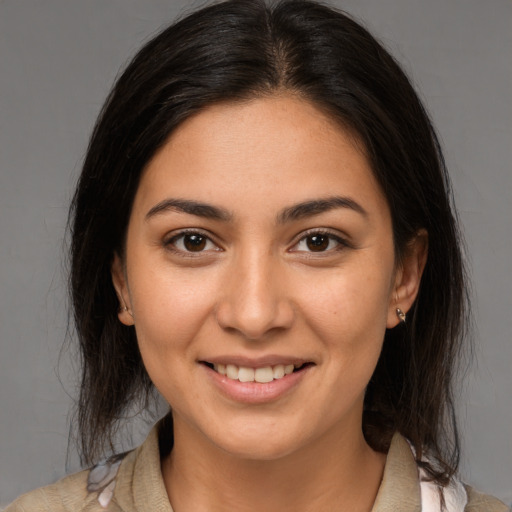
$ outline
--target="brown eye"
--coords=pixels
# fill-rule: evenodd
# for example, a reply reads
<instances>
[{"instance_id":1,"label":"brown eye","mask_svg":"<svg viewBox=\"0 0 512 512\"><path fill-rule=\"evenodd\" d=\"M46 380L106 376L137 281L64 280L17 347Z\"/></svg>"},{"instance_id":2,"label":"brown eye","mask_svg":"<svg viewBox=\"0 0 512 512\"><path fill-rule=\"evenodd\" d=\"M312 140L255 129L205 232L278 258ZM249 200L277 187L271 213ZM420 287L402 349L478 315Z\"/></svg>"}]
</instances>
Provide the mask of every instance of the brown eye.
<instances>
[{"instance_id":1,"label":"brown eye","mask_svg":"<svg viewBox=\"0 0 512 512\"><path fill-rule=\"evenodd\" d=\"M199 252L204 250L207 242L207 238L199 234L187 234L183 236L183 244L186 250L192 252Z\"/></svg>"},{"instance_id":2,"label":"brown eye","mask_svg":"<svg viewBox=\"0 0 512 512\"><path fill-rule=\"evenodd\" d=\"M199 232L191 232L193 231L179 234L171 238L165 245L176 252L181 253L198 253L214 251L219 251L220 249L209 237Z\"/></svg>"},{"instance_id":3,"label":"brown eye","mask_svg":"<svg viewBox=\"0 0 512 512\"><path fill-rule=\"evenodd\" d=\"M291 250L294 252L315 253L332 253L336 251L340 251L350 245L343 239L337 235L326 232L316 231L305 234Z\"/></svg>"},{"instance_id":4,"label":"brown eye","mask_svg":"<svg viewBox=\"0 0 512 512\"><path fill-rule=\"evenodd\" d=\"M318 252L325 251L329 247L330 241L330 237L326 235L318 234L314 234L316 235L311 235L306 238L306 245L309 250L313 252Z\"/></svg>"}]
</instances>

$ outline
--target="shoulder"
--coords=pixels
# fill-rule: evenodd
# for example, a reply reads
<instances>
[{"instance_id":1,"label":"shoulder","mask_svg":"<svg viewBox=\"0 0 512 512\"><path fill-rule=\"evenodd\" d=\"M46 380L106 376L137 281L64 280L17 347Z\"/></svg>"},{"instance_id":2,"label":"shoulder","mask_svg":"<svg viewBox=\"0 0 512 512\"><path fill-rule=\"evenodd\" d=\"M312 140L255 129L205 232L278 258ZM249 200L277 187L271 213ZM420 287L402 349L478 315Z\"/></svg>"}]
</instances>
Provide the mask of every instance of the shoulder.
<instances>
[{"instance_id":1,"label":"shoulder","mask_svg":"<svg viewBox=\"0 0 512 512\"><path fill-rule=\"evenodd\" d=\"M2 512L105 512L131 512L135 510L164 510L171 511L160 469L160 456L158 438L158 423L151 431L143 444L134 450L112 456L91 468L66 477L51 485L30 492L20 497ZM162 502L168 505L162 509Z\"/></svg>"},{"instance_id":2,"label":"shoulder","mask_svg":"<svg viewBox=\"0 0 512 512\"><path fill-rule=\"evenodd\" d=\"M511 512L512 509L496 498L479 492L467 485L465 485L468 501L464 512Z\"/></svg>"},{"instance_id":3,"label":"shoulder","mask_svg":"<svg viewBox=\"0 0 512 512\"><path fill-rule=\"evenodd\" d=\"M118 471L125 454L113 457L91 468L68 476L50 485L29 492L21 496L2 512L89 512L104 511L109 504L108 510L113 512L122 510L114 502L110 503L114 488Z\"/></svg>"},{"instance_id":4,"label":"shoulder","mask_svg":"<svg viewBox=\"0 0 512 512\"><path fill-rule=\"evenodd\" d=\"M418 465L414 455L414 450L406 438L397 433L393 437L388 453L383 479L373 511L402 510L416 510L424 512L441 511L443 501L448 512L512 512L510 508L496 498L479 492L454 477L448 486L441 488L429 479L424 470ZM409 501L407 507L403 507L405 499Z\"/></svg>"},{"instance_id":5,"label":"shoulder","mask_svg":"<svg viewBox=\"0 0 512 512\"><path fill-rule=\"evenodd\" d=\"M80 511L94 499L87 490L87 481L90 470L85 470L80 472L66 477L51 485L34 490L21 496L4 510L4 512L63 512Z\"/></svg>"}]
</instances>

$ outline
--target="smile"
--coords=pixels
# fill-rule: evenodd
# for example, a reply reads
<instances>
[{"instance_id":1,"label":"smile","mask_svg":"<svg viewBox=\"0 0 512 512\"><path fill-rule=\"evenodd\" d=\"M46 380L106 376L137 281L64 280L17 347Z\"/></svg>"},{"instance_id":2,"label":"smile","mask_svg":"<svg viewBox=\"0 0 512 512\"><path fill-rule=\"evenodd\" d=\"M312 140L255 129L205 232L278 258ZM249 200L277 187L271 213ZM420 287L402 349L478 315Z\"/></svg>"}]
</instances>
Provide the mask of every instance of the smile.
<instances>
[{"instance_id":1,"label":"smile","mask_svg":"<svg viewBox=\"0 0 512 512\"><path fill-rule=\"evenodd\" d=\"M269 366L254 368L243 366L239 366L232 364L215 364L207 363L207 365L221 375L225 376L229 379L246 383L254 382L261 383L267 383L281 379L286 376L307 366L309 364L278 364L273 366Z\"/></svg>"},{"instance_id":2,"label":"smile","mask_svg":"<svg viewBox=\"0 0 512 512\"><path fill-rule=\"evenodd\" d=\"M226 397L236 402L255 405L273 402L290 393L299 387L310 372L316 366L315 362L298 359L299 358L266 355L268 356L257 358L248 358L241 356L216 357L213 361L203 360L198 361L207 371L209 382Z\"/></svg>"}]
</instances>

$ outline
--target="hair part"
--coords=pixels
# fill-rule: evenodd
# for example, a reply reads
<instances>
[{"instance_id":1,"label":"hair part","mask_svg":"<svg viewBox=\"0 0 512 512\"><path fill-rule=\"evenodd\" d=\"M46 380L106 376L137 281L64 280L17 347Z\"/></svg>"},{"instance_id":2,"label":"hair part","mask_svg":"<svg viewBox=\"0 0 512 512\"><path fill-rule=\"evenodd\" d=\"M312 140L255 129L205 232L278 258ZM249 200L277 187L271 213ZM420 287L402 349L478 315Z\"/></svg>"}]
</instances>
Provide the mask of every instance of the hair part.
<instances>
[{"instance_id":1,"label":"hair part","mask_svg":"<svg viewBox=\"0 0 512 512\"><path fill-rule=\"evenodd\" d=\"M82 361L82 374L77 416L83 462L88 464L113 447L113 436L127 409L137 402L146 407L153 388L140 356L134 329L118 322L119 303L111 279L111 265L115 253L122 255L131 208L142 173L153 156L183 121L213 103L242 101L282 93L295 94L321 109L357 136L390 206L397 261L420 229L428 231L429 253L417 299L408 315L408 324L386 332L382 353L366 393L363 431L372 448L385 451L395 430L410 440L420 461L426 449L435 462L421 462L435 481L445 485L459 466L459 439L453 401L453 377L462 351L468 308L460 235L444 160L432 123L406 75L386 50L361 26L345 14L310 0L285 0L268 5L262 0L230 0L202 8L170 26L141 49L115 84L95 125L70 211L71 245L71 296Z\"/></svg>"}]
</instances>

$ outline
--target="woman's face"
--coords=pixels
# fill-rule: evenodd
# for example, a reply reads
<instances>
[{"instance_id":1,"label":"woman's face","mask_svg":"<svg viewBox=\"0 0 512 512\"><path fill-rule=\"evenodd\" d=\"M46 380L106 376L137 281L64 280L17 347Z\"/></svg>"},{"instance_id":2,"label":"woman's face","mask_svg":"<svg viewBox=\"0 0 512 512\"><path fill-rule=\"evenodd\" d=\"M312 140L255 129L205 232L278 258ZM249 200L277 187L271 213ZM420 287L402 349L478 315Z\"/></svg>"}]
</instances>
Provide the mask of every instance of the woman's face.
<instances>
[{"instance_id":1,"label":"woman's face","mask_svg":"<svg viewBox=\"0 0 512 512\"><path fill-rule=\"evenodd\" d=\"M411 289L411 273L396 269L389 207L356 140L308 102L283 96L210 107L183 123L145 168L133 205L127 233L125 261L115 260L112 273L119 296L131 311L119 313L122 323L134 324L144 364L154 384L172 407L177 435L190 435L240 457L273 459L293 452L332 435L360 434L364 392L379 357L386 327L397 325L396 305L406 310L414 298L405 293Z\"/></svg>"}]
</instances>

